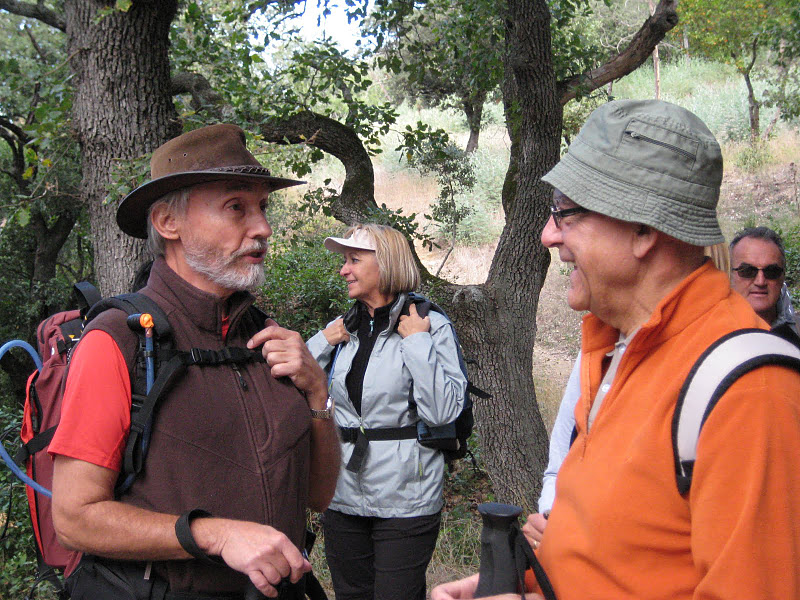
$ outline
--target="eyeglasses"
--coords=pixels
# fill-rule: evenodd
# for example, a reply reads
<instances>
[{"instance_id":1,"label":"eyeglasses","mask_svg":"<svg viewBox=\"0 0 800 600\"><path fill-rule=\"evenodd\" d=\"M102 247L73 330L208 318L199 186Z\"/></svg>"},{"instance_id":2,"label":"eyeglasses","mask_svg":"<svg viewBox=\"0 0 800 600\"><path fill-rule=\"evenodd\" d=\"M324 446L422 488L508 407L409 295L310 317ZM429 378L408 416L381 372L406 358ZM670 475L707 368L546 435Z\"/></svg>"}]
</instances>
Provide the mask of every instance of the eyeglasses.
<instances>
[{"instance_id":1,"label":"eyeglasses","mask_svg":"<svg viewBox=\"0 0 800 600\"><path fill-rule=\"evenodd\" d=\"M779 279L784 273L784 268L777 264L772 264L760 269L748 263L741 263L740 266L733 269L742 279L752 279L756 277L759 271L763 272L765 279L773 281Z\"/></svg>"},{"instance_id":2,"label":"eyeglasses","mask_svg":"<svg viewBox=\"0 0 800 600\"><path fill-rule=\"evenodd\" d=\"M551 213L556 227L560 229L561 225L561 220L566 217L576 214L590 212L589 209L579 206L572 207L560 210L556 204L551 204Z\"/></svg>"}]
</instances>

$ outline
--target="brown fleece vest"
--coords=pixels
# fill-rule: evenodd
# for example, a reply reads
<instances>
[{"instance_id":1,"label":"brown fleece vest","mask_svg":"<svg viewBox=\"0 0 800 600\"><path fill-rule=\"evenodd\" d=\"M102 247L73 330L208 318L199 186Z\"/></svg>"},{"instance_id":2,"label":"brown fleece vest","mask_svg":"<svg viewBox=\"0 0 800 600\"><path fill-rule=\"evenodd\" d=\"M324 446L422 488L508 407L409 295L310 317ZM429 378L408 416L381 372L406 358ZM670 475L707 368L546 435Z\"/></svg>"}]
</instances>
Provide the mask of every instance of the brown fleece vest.
<instances>
[{"instance_id":1,"label":"brown fleece vest","mask_svg":"<svg viewBox=\"0 0 800 600\"><path fill-rule=\"evenodd\" d=\"M230 366L191 366L162 401L155 416L152 438L144 469L122 501L148 510L177 515L194 508L202 508L215 516L267 524L283 532L299 547L303 546L310 456L310 413L304 397L290 382L273 378L265 364L253 362L238 366L238 373ZM187 284L160 259L155 262L147 286L142 291L164 310L172 328L176 350L221 349L226 346L245 346L248 339L263 327L248 311L254 297L244 293L234 294L227 303L230 325L225 343L222 339L222 319L226 303ZM211 567L189 560L154 563L154 570L169 581L171 591L191 591L205 594L242 592L248 578L226 567ZM96 318L89 328L105 330L115 339L130 368L139 339L128 327L122 311L108 310Z\"/></svg>"}]
</instances>

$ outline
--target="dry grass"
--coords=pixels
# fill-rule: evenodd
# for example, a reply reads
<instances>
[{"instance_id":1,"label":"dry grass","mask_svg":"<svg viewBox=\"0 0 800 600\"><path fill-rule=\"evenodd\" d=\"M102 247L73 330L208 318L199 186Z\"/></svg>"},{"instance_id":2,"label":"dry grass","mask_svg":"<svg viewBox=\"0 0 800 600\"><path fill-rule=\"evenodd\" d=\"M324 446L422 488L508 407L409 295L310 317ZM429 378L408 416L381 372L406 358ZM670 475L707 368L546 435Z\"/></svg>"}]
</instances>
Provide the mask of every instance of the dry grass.
<instances>
[{"instance_id":1,"label":"dry grass","mask_svg":"<svg viewBox=\"0 0 800 600\"><path fill-rule=\"evenodd\" d=\"M432 178L421 176L411 171L389 172L376 164L375 171L375 199L379 205L385 203L389 208L394 209L402 208L403 214L408 215L412 213L418 213L417 222L421 224L426 223L422 215L428 208L438 193L436 181Z\"/></svg>"}]
</instances>

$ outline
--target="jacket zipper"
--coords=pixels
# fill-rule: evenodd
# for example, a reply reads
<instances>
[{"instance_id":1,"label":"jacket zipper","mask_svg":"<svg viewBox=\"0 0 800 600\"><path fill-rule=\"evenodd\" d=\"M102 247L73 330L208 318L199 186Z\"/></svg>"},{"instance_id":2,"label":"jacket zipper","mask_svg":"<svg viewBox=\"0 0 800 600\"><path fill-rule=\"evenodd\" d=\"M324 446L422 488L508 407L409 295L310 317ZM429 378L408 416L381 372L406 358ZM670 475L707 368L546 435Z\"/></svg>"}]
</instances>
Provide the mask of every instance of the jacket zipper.
<instances>
[{"instance_id":1,"label":"jacket zipper","mask_svg":"<svg viewBox=\"0 0 800 600\"><path fill-rule=\"evenodd\" d=\"M238 365L234 364L233 363L232 368L237 376L239 384L242 390L247 391L248 389L248 385L244 379L240 369Z\"/></svg>"},{"instance_id":2,"label":"jacket zipper","mask_svg":"<svg viewBox=\"0 0 800 600\"><path fill-rule=\"evenodd\" d=\"M691 153L681 148L641 134L635 131L628 130L625 133L635 140L641 140L656 145L672 150L690 159L694 160L695 156Z\"/></svg>"}]
</instances>

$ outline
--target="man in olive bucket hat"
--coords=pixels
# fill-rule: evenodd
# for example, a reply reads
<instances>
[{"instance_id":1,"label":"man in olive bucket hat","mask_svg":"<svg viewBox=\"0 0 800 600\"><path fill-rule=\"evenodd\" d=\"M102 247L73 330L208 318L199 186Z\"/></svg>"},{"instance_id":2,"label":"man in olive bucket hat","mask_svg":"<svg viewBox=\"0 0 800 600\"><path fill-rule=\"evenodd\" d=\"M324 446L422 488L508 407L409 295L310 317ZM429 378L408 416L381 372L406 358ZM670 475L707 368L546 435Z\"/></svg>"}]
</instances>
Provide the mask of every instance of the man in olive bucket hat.
<instances>
[{"instance_id":1,"label":"man in olive bucket hat","mask_svg":"<svg viewBox=\"0 0 800 600\"><path fill-rule=\"evenodd\" d=\"M607 103L593 112L561 161L542 179L554 187L552 213L542 232L542 244L557 249L561 261L573 265L566 298L572 309L589 312L583 319L579 401L575 409L576 436L557 477L555 500L536 553L559 600L800 598L800 373L771 363L736 378L705 416L696 450L691 483L677 477L673 446L673 418L681 388L695 362L715 341L741 328L768 329L745 300L730 289L729 278L704 257L703 246L723 241L716 215L722 172L721 148L704 123L689 111L665 101L623 101ZM471 598L475 578L445 584L433 592L433 600ZM730 372L715 361L709 371ZM767 344L792 345L769 336Z\"/></svg>"},{"instance_id":2,"label":"man in olive bucket hat","mask_svg":"<svg viewBox=\"0 0 800 600\"><path fill-rule=\"evenodd\" d=\"M263 361L190 367L175 383L157 409L144 470L120 499L113 495L131 422L131 369L138 338L126 325L123 311L107 310L90 323L71 360L60 425L48 451L54 456L53 515L60 542L76 552L67 572L72 598L242 598L250 583L271 597L279 587L282 599L300 597L298 582L311 567L303 554L306 508L324 511L335 489L339 459L325 377L298 334L256 316L251 291L264 282L263 263L271 230L265 215L269 192L303 182L273 177L246 148L244 131L234 125L218 124L186 133L164 144L152 154L151 180L130 193L119 206L116 220L124 233L147 240L155 259L144 294L156 302L168 317L176 350L247 348Z\"/></svg>"}]
</instances>

